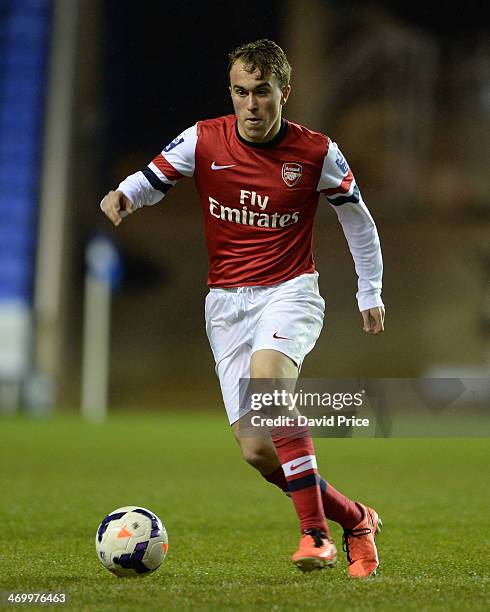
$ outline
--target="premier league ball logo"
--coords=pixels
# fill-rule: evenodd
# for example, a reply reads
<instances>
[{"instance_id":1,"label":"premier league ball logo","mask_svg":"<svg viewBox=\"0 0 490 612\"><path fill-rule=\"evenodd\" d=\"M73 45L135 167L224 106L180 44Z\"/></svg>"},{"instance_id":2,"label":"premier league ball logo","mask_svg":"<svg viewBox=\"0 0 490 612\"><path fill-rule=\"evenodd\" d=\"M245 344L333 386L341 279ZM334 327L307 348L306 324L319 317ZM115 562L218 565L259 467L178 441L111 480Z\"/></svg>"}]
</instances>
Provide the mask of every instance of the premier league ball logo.
<instances>
[{"instance_id":1,"label":"premier league ball logo","mask_svg":"<svg viewBox=\"0 0 490 612\"><path fill-rule=\"evenodd\" d=\"M294 162L288 162L283 164L282 169L282 177L284 181L288 187L292 187L297 184L300 180L303 174L303 170L302 166L298 163Z\"/></svg>"}]
</instances>

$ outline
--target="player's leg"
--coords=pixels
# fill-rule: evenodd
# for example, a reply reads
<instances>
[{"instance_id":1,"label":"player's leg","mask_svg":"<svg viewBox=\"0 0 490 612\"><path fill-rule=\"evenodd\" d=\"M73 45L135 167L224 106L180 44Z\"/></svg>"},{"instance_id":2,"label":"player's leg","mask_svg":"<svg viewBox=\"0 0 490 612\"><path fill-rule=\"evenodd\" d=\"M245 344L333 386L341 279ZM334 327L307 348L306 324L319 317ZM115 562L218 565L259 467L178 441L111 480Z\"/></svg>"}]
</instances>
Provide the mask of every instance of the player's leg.
<instances>
[{"instance_id":1,"label":"player's leg","mask_svg":"<svg viewBox=\"0 0 490 612\"><path fill-rule=\"evenodd\" d=\"M270 437L260 436L240 435L240 422L238 421L231 426L235 437L241 448L242 455L246 461L260 472L264 479L280 488L285 493L289 494L288 482L278 458L277 453ZM353 529L363 520L362 506L347 497L320 476L319 483L325 517L337 523L346 530Z\"/></svg>"},{"instance_id":2,"label":"player's leg","mask_svg":"<svg viewBox=\"0 0 490 612\"><path fill-rule=\"evenodd\" d=\"M250 429L244 428L242 423L238 420L231 425L235 437L240 446L243 457L250 465L257 469L266 480L277 486L286 493L289 493L287 481L275 448L269 435L264 435L264 431L259 435L251 435ZM251 357L249 369L247 376L259 378L271 378L267 374L281 374L281 378L296 379L297 375L297 367L289 358L284 359L284 355L278 353L261 366L256 357ZM262 370L256 371L259 364ZM264 371L266 365L268 370Z\"/></svg>"},{"instance_id":3,"label":"player's leg","mask_svg":"<svg viewBox=\"0 0 490 612\"><path fill-rule=\"evenodd\" d=\"M335 565L337 558L337 551L328 534L316 465L316 458L312 439L308 428L294 422L290 425L270 428L270 436L287 482L288 489L300 522L301 537L299 549L292 558L296 565L304 571L309 571ZM265 392L270 385L270 392L286 390L293 392L298 373L297 364L289 357L278 350L264 349L252 353L250 372L251 379L261 379L260 384Z\"/></svg>"},{"instance_id":4,"label":"player's leg","mask_svg":"<svg viewBox=\"0 0 490 612\"><path fill-rule=\"evenodd\" d=\"M229 420L246 460L257 469L269 481L280 487L283 491L288 492L287 481L270 438L262 437L239 436L239 397L237 380L250 377L251 347L252 341L245 321L240 321L242 314L237 312L235 294L220 290L210 292L206 301L206 328L216 363L216 371L218 375ZM323 486L324 481L320 479L320 484L324 506L334 509L335 503L328 503L324 492L330 493L333 488ZM278 372L282 375L297 376L296 368L290 371L290 363L286 361L287 367L286 371ZM272 365L274 361L268 361L268 367Z\"/></svg>"},{"instance_id":5,"label":"player's leg","mask_svg":"<svg viewBox=\"0 0 490 612\"><path fill-rule=\"evenodd\" d=\"M319 293L317 275L302 275L274 290L262 313L254 337L252 361L258 365L262 349L276 349L287 355L294 364L301 364L304 358L313 348L322 328L324 308L324 302ZM323 479L316 473L326 518L339 522L344 529L344 536L349 562L349 573L353 576L366 576L375 572L378 562L376 547L374 537L381 524L376 513L371 509L348 498ZM281 479L280 471L276 469L268 479L283 490L289 489L288 478ZM254 369L251 375L264 376L272 374L264 370L259 373ZM266 363L260 367L268 367L273 362L266 359Z\"/></svg>"},{"instance_id":6,"label":"player's leg","mask_svg":"<svg viewBox=\"0 0 490 612\"><path fill-rule=\"evenodd\" d=\"M274 380L296 380L298 373L296 365L288 356L276 351L262 351L260 356L250 358L253 340L250 330L254 328L252 322L254 318L260 319L261 308L256 305L252 290L249 296L237 292L221 290L211 291L206 300L205 316L207 333L216 362L216 366L225 405L230 423L234 424L248 412L248 403L244 403L245 414L242 411L240 392L240 379L248 379L252 376ZM289 432L271 436L275 449L284 470L284 461L292 462L298 457L308 456L308 460L311 464L309 472L313 477L313 482L295 483L291 496L299 517L303 533L300 549L293 558L296 564L305 571L335 564L337 553L335 546L327 536L327 528L319 488L314 471L316 464L311 439L306 439L304 435L298 439ZM260 444L260 440L266 436L258 436L259 443L241 443L245 458L256 467L268 470L274 467L266 461L274 461L274 456L266 452L268 447ZM235 425L234 431L239 440L245 437ZM302 463L299 472L308 475Z\"/></svg>"},{"instance_id":7,"label":"player's leg","mask_svg":"<svg viewBox=\"0 0 490 612\"><path fill-rule=\"evenodd\" d=\"M322 328L324 311L324 302L318 291L317 274L294 278L262 295L263 306L254 331L250 372L251 379L263 379L262 385L269 383L272 391L285 389L293 393L299 372L299 367L304 357L313 347ZM270 430L271 438L286 479L289 490L299 518L302 532L308 529L315 529L328 535L312 438L308 428L300 425L296 419L291 427L275 427ZM298 416L287 408L283 411L289 416ZM279 414L280 408L276 407L275 413Z\"/></svg>"},{"instance_id":8,"label":"player's leg","mask_svg":"<svg viewBox=\"0 0 490 612\"><path fill-rule=\"evenodd\" d=\"M240 446L241 453L246 462L259 471L262 476L286 492L288 491L285 477L274 447L271 440L265 436L243 435L243 427L241 427L240 421L236 421L232 426L232 430L236 440Z\"/></svg>"},{"instance_id":9,"label":"player's leg","mask_svg":"<svg viewBox=\"0 0 490 612\"><path fill-rule=\"evenodd\" d=\"M289 494L288 482L285 475L271 439L263 437L240 436L240 426L238 421L231 426L236 439L240 446L243 457L249 464L258 470L265 480L275 485L285 493ZM319 483L324 513L327 520L337 522L344 530L354 529L363 519L362 505L350 499L319 475Z\"/></svg>"},{"instance_id":10,"label":"player's leg","mask_svg":"<svg viewBox=\"0 0 490 612\"><path fill-rule=\"evenodd\" d=\"M379 564L375 542L375 537L381 528L381 520L373 509L350 499L336 489L319 475L319 482L324 513L326 518L340 524L344 529L343 539L349 564L349 574L354 577L364 577L374 573ZM237 421L231 426L236 439L240 446L243 457L250 465L257 469L266 480L275 485L285 493L290 496L287 480L270 437L244 435L240 436L240 423Z\"/></svg>"}]
</instances>

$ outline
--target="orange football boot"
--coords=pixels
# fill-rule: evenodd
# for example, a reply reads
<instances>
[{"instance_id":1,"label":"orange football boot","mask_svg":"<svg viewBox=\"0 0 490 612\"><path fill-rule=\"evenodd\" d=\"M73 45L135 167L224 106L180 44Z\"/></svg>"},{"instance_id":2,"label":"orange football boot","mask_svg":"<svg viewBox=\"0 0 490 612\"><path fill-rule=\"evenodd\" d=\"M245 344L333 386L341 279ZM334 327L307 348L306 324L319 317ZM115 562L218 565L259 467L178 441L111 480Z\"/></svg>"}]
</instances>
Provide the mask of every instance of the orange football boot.
<instances>
[{"instance_id":1,"label":"orange football boot","mask_svg":"<svg viewBox=\"0 0 490 612\"><path fill-rule=\"evenodd\" d=\"M334 544L324 531L316 528L304 529L300 541L299 548L292 557L292 560L299 569L304 572L309 572L316 569L320 570L326 567L333 567L337 561L337 550Z\"/></svg>"},{"instance_id":2,"label":"orange football boot","mask_svg":"<svg viewBox=\"0 0 490 612\"><path fill-rule=\"evenodd\" d=\"M382 526L382 522L375 510L359 503L364 515L362 520L352 529L344 529L343 542L343 550L347 553L347 557L349 564L348 571L350 576L358 578L375 575L379 562L375 540L376 536L380 531Z\"/></svg>"}]
</instances>

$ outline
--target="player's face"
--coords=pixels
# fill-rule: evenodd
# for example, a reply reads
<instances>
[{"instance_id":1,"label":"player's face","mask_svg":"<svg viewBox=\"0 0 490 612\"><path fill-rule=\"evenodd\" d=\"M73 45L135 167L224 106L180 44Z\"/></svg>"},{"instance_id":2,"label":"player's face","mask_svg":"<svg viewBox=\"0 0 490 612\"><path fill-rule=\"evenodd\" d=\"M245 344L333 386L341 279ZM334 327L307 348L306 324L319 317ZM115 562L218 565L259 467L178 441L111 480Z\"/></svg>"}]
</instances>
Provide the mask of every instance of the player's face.
<instances>
[{"instance_id":1,"label":"player's face","mask_svg":"<svg viewBox=\"0 0 490 612\"><path fill-rule=\"evenodd\" d=\"M258 69L252 73L246 71L242 62L238 60L233 65L230 71L230 90L233 104L238 123L238 129L241 136L247 140L254 142L266 142L273 139L280 129L282 109L290 93L290 85L281 90L276 75L264 75L260 79L260 73Z\"/></svg>"}]
</instances>

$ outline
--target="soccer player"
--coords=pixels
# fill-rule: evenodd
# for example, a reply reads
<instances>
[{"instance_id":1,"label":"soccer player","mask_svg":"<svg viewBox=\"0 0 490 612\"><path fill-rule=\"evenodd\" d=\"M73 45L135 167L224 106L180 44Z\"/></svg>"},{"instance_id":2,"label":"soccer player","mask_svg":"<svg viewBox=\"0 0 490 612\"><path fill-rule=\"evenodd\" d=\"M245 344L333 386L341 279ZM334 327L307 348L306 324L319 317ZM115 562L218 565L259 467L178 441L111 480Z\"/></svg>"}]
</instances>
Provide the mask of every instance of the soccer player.
<instances>
[{"instance_id":1,"label":"soccer player","mask_svg":"<svg viewBox=\"0 0 490 612\"><path fill-rule=\"evenodd\" d=\"M312 227L320 195L324 194L338 215L359 276L357 298L365 333L376 335L384 330L384 307L381 298L382 259L376 227L348 165L337 145L324 135L283 119L282 110L289 97L291 68L281 47L265 38L239 47L229 54L229 88L235 114L197 122L174 139L144 169L127 177L103 198L100 208L117 227L127 214L160 201L178 180L193 176L201 199L209 259L208 292L205 305L206 327L230 424L246 461L291 497L300 522L300 544L292 560L303 572L335 565L338 551L329 535L326 518L337 522L343 527L350 576L363 577L374 575L379 564L375 541L381 523L376 510L347 498L319 475L311 433L298 425L293 435L281 428L272 429L269 437L244 435L240 430L239 379L296 380L305 356L314 346L323 325L324 301L320 295L312 251Z\"/></svg>"}]
</instances>

